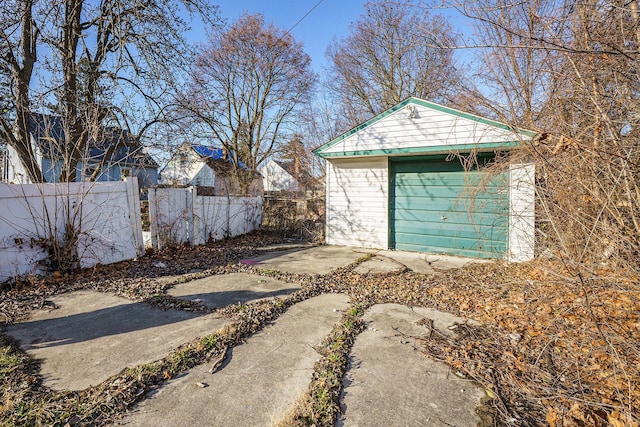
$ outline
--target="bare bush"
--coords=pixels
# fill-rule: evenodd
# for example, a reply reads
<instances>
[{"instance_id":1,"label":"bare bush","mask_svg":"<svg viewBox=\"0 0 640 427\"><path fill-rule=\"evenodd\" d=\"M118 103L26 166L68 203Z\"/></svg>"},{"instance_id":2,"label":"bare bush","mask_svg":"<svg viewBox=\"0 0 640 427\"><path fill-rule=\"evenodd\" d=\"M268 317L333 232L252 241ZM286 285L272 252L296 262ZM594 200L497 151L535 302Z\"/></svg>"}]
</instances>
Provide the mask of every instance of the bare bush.
<instances>
[{"instance_id":1,"label":"bare bush","mask_svg":"<svg viewBox=\"0 0 640 427\"><path fill-rule=\"evenodd\" d=\"M555 368L567 378L566 383L552 391L543 403L549 425L599 424L636 425L639 398L638 341L629 338L637 334L637 317L633 310L640 298L640 288L637 280L640 264L640 154L640 118L637 113L640 103L640 79L638 63L640 56L640 16L637 2L561 1L531 0L515 3L503 0L457 2L454 6L475 22L480 38L477 42L484 52L481 73L488 88L478 92L476 99L484 108L515 127L535 130L539 134L516 155L535 162L539 256L544 256L548 286L562 286L566 292L550 300L550 323L541 338L542 348L556 349L550 355L566 366ZM530 381L519 385L524 396L534 390ZM537 300L546 299L543 292L534 295ZM531 374L531 382L541 380L536 374ZM574 335L572 329L580 329L580 336ZM570 314L573 323L564 323ZM544 361L545 353L540 353L538 359Z\"/></svg>"},{"instance_id":2,"label":"bare bush","mask_svg":"<svg viewBox=\"0 0 640 427\"><path fill-rule=\"evenodd\" d=\"M263 217L262 228L268 231L278 233L285 237L318 243L324 241L324 197L308 197L297 194L282 193L277 195L265 196L263 204Z\"/></svg>"}]
</instances>

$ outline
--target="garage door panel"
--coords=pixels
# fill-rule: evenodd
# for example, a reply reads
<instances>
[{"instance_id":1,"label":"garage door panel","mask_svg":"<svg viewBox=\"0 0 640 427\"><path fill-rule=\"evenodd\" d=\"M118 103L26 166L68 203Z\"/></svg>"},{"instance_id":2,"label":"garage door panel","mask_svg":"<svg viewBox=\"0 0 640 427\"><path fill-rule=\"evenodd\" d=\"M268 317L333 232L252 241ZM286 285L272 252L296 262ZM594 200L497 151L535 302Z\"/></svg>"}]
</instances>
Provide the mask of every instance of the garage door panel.
<instances>
[{"instance_id":1,"label":"garage door panel","mask_svg":"<svg viewBox=\"0 0 640 427\"><path fill-rule=\"evenodd\" d=\"M500 242L490 241L484 241L479 244L477 240L458 240L452 249L450 238L439 236L434 236L426 245L423 236L417 235L408 235L404 237L402 247L397 249L422 252L441 253L450 253L455 252L456 255L462 256L477 257L477 252L499 254L502 246Z\"/></svg>"},{"instance_id":2,"label":"garage door panel","mask_svg":"<svg viewBox=\"0 0 640 427\"><path fill-rule=\"evenodd\" d=\"M503 258L506 253L509 203L508 198L508 176L498 175L489 180L485 179L485 172L481 170L466 172L458 160L448 162L441 158L426 158L417 160L391 159L391 196L390 200L391 240L392 247L398 249L451 254L487 258ZM481 163L487 163L490 159L482 159Z\"/></svg>"},{"instance_id":3,"label":"garage door panel","mask_svg":"<svg viewBox=\"0 0 640 427\"><path fill-rule=\"evenodd\" d=\"M471 230L481 227L496 227L505 228L506 224L503 215L496 214L470 217L467 212L448 213L445 220L439 213L429 212L423 213L415 211L401 211L396 214L396 230L401 230L407 226L422 227L428 234L428 230L435 227L466 227Z\"/></svg>"},{"instance_id":4,"label":"garage door panel","mask_svg":"<svg viewBox=\"0 0 640 427\"><path fill-rule=\"evenodd\" d=\"M468 214L469 210L472 209L476 211L481 210L484 212L494 213L502 215L504 211L509 205L507 200L496 201L490 197L486 196L474 200L467 198L447 198L443 197L439 198L413 197L397 197L395 200L396 211L401 212L405 210L439 211L446 215L447 212L463 212Z\"/></svg>"},{"instance_id":5,"label":"garage door panel","mask_svg":"<svg viewBox=\"0 0 640 427\"><path fill-rule=\"evenodd\" d=\"M426 236L440 236L460 238L473 238L477 240L478 237L502 240L506 236L500 229L499 224L494 223L481 225L481 224L458 223L448 222L447 223L439 222L401 221L401 224L396 227L396 234L418 234Z\"/></svg>"},{"instance_id":6,"label":"garage door panel","mask_svg":"<svg viewBox=\"0 0 640 427\"><path fill-rule=\"evenodd\" d=\"M452 194L456 194L456 198L470 198L478 196L483 197L494 197L496 192L504 192L508 184L501 179L498 182L494 181L480 184L471 182L467 185L463 183L459 184L445 184L441 183L435 184L430 184L427 182L420 184L415 183L410 185L395 180L395 186L402 186L403 192L399 195L417 195L422 196L427 195L451 197Z\"/></svg>"},{"instance_id":7,"label":"garage door panel","mask_svg":"<svg viewBox=\"0 0 640 427\"><path fill-rule=\"evenodd\" d=\"M482 182L482 176L480 173L471 171L472 172L456 172L429 174L421 173L414 173L406 172L396 173L395 177L396 183L405 186L411 186L424 187L425 185L434 186L470 188L481 185L487 188L499 188L505 184L502 179L498 179L487 182Z\"/></svg>"}]
</instances>

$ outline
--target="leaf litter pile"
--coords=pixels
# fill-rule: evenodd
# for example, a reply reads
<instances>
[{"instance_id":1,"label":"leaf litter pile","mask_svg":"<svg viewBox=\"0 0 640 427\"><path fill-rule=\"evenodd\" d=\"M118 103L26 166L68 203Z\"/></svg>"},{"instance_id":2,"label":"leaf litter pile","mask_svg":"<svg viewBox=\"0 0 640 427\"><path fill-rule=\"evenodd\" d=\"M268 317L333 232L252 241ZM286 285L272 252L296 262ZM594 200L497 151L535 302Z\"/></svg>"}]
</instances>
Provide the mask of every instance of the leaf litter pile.
<instances>
[{"instance_id":1,"label":"leaf litter pile","mask_svg":"<svg viewBox=\"0 0 640 427\"><path fill-rule=\"evenodd\" d=\"M637 277L602 270L592 277L574 276L549 260L523 264L487 263L425 276L408 270L393 273L361 274L354 271L355 264L321 276L278 273L238 264L238 260L259 254L262 246L282 241L277 237L260 233L195 248L173 248L132 261L85 270L72 275L52 275L46 278L26 277L0 290L0 325L25 319L31 310L46 306L48 296L73 290L91 288L147 302L162 309L207 310L203 305L180 302L165 295L166 289L178 283L209 275L245 271L301 284L303 289L287 297L228 307L219 311L235 319L232 326L182 346L161 360L125 370L97 386L78 392L53 392L42 385L37 365L8 338L0 336L0 424L108 425L155 388L193 366L203 363L219 364L228 349L251 336L297 302L325 292L347 292L355 308L390 302L433 308L480 321L481 326L458 325L455 340L435 333L423 339L425 356L446 362L455 373L461 373L481 384L486 391L493 425L605 426L638 426L640 400L640 287ZM306 425L329 425L340 407L336 404L314 418L298 417ZM334 372L344 372L346 363L343 356ZM340 394L332 380L334 401ZM310 399L317 399L318 391L310 390ZM350 333L356 335L362 328L354 328ZM322 373L333 370L322 365Z\"/></svg>"}]
</instances>

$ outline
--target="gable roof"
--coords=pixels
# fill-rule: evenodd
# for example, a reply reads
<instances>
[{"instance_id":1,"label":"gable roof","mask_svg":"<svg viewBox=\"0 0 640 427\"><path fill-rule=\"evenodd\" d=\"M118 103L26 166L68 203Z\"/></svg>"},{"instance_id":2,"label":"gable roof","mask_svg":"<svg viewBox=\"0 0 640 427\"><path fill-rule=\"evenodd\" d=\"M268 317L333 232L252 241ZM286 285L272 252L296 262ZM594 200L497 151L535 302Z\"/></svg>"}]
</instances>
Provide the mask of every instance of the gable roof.
<instances>
[{"instance_id":1,"label":"gable roof","mask_svg":"<svg viewBox=\"0 0 640 427\"><path fill-rule=\"evenodd\" d=\"M434 154L439 152L481 150L502 150L516 147L524 140L529 140L535 136L534 131L515 129L506 124L414 97L410 97L385 111L314 150L314 154L324 158L335 157L384 156L415 154Z\"/></svg>"},{"instance_id":2,"label":"gable roof","mask_svg":"<svg viewBox=\"0 0 640 427\"><path fill-rule=\"evenodd\" d=\"M119 163L129 165L136 165L155 168L159 167L156 161L147 153L139 142L139 139L126 130L111 127L104 129L102 139L98 142L94 141L90 139L88 160L101 162L111 146L116 145L115 149L110 156L106 163Z\"/></svg>"},{"instance_id":3,"label":"gable roof","mask_svg":"<svg viewBox=\"0 0 640 427\"><path fill-rule=\"evenodd\" d=\"M296 172L295 162L293 161L274 160L274 162L284 170L297 181L303 187L310 189L316 188L319 185L318 180L311 175L305 170L300 169Z\"/></svg>"},{"instance_id":4,"label":"gable roof","mask_svg":"<svg viewBox=\"0 0 640 427\"><path fill-rule=\"evenodd\" d=\"M219 148L203 145L188 143L184 143L182 147L188 146L204 161L206 165L214 171L218 175L222 176L229 175L232 170L233 172L233 164L230 157L224 148ZM259 172L249 170L242 160L238 158L238 165L242 174L249 174L252 178L263 177Z\"/></svg>"},{"instance_id":5,"label":"gable roof","mask_svg":"<svg viewBox=\"0 0 640 427\"><path fill-rule=\"evenodd\" d=\"M82 160L89 163L99 163L103 161L107 164L119 163L124 165L157 168L158 164L149 154L145 152L137 137L125 130L113 127L105 127L101 130L102 136L98 141L90 137L88 141L87 153ZM62 157L60 145L65 139L65 135L61 117L34 113L30 117L30 132L40 153L47 158L58 158ZM110 148L116 145L108 160L103 159Z\"/></svg>"}]
</instances>

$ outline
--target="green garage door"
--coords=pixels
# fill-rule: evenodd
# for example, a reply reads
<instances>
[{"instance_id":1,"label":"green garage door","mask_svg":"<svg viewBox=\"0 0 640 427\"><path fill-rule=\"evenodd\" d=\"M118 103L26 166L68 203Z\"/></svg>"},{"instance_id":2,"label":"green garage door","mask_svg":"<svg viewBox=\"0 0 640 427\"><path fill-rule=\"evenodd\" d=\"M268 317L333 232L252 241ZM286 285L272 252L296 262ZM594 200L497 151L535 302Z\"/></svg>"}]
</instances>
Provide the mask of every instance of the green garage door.
<instances>
[{"instance_id":1,"label":"green garage door","mask_svg":"<svg viewBox=\"0 0 640 427\"><path fill-rule=\"evenodd\" d=\"M396 249L434 253L441 253L480 258L505 258L507 248L509 201L508 184L508 172L495 176L479 190L483 172L477 168L466 173L458 158L448 162L444 157L391 158L390 209L390 234L391 247ZM477 163L483 165L490 161L491 157L480 157Z\"/></svg>"}]
</instances>

